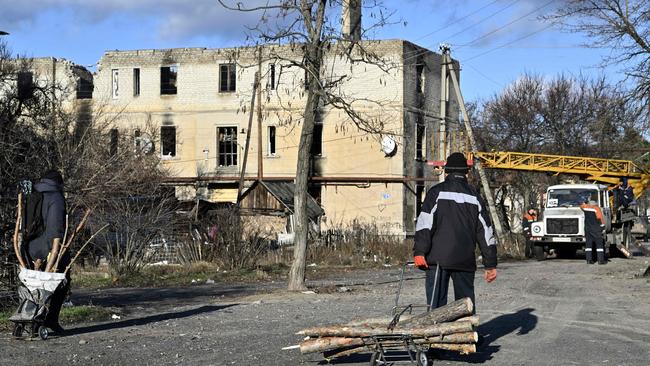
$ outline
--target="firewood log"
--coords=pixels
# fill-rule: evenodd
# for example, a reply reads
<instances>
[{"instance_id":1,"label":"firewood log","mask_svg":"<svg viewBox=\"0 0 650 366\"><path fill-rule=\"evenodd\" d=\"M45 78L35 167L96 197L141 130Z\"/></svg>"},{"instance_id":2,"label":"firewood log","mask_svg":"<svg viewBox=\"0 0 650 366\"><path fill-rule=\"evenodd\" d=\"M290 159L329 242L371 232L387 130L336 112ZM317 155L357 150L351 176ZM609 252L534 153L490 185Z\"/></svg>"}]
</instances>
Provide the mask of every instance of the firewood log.
<instances>
[{"instance_id":1,"label":"firewood log","mask_svg":"<svg viewBox=\"0 0 650 366\"><path fill-rule=\"evenodd\" d=\"M359 338L330 337L329 337L323 338L316 338L307 340L300 343L300 352L303 354L318 352L322 352L351 346L358 346L364 344L363 339Z\"/></svg>"},{"instance_id":2,"label":"firewood log","mask_svg":"<svg viewBox=\"0 0 650 366\"><path fill-rule=\"evenodd\" d=\"M378 327L356 326L352 327L346 326L336 326L316 327L305 329L297 333L299 335L304 335L312 337L366 337L380 335L401 334L410 335L416 337L426 337L447 334L471 332L475 329L472 323L467 321L461 321L457 322L450 322L418 327L409 327L399 324L397 328L391 331L384 327Z\"/></svg>"},{"instance_id":3,"label":"firewood log","mask_svg":"<svg viewBox=\"0 0 650 366\"><path fill-rule=\"evenodd\" d=\"M412 318L399 322L399 327L410 327L430 325L454 321L460 318L472 315L473 311L473 304L470 298L463 298L452 303L412 317Z\"/></svg>"}]
</instances>

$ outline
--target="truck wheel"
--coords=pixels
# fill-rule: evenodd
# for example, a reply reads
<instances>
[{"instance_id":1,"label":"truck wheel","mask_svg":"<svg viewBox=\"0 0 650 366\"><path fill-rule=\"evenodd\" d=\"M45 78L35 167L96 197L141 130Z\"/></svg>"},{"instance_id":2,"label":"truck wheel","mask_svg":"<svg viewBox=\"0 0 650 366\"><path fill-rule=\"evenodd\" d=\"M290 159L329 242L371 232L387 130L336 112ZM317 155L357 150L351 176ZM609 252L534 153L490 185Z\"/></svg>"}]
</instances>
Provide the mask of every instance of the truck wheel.
<instances>
[{"instance_id":1,"label":"truck wheel","mask_svg":"<svg viewBox=\"0 0 650 366\"><path fill-rule=\"evenodd\" d=\"M542 261L546 259L546 254L543 246L534 246L533 250L534 252L534 256L537 261Z\"/></svg>"}]
</instances>

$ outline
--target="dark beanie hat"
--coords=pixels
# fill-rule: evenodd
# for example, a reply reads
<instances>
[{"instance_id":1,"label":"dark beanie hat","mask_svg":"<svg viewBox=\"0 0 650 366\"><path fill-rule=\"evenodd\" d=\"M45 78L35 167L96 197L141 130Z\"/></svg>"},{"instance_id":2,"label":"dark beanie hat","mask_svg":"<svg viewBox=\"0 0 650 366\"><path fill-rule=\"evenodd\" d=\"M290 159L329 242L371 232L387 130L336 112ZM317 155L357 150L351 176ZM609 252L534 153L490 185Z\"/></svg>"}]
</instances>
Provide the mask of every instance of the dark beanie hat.
<instances>
[{"instance_id":1,"label":"dark beanie hat","mask_svg":"<svg viewBox=\"0 0 650 366\"><path fill-rule=\"evenodd\" d=\"M466 173L469 169L466 158L463 154L459 152L455 152L448 157L444 168L446 172L461 172Z\"/></svg>"},{"instance_id":2,"label":"dark beanie hat","mask_svg":"<svg viewBox=\"0 0 650 366\"><path fill-rule=\"evenodd\" d=\"M47 172L43 174L42 179L49 179L53 181L57 184L62 186L64 184L62 176L57 170L48 170Z\"/></svg>"}]
</instances>

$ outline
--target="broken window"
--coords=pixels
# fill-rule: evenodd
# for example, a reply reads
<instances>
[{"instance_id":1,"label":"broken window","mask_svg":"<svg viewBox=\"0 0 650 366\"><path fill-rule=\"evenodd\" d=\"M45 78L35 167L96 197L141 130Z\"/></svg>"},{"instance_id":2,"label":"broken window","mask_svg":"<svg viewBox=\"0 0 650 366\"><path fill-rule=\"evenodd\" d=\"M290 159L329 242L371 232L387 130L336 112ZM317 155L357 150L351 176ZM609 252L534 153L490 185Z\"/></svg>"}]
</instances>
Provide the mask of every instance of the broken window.
<instances>
[{"instance_id":1,"label":"broken window","mask_svg":"<svg viewBox=\"0 0 650 366\"><path fill-rule=\"evenodd\" d=\"M161 139L160 137L161 144L161 152L163 157L176 157L176 126L161 126Z\"/></svg>"},{"instance_id":2,"label":"broken window","mask_svg":"<svg viewBox=\"0 0 650 366\"><path fill-rule=\"evenodd\" d=\"M160 68L161 72L161 80L160 84L161 92L160 90L161 95L173 95L177 94L177 66L166 66Z\"/></svg>"},{"instance_id":3,"label":"broken window","mask_svg":"<svg viewBox=\"0 0 650 366\"><path fill-rule=\"evenodd\" d=\"M415 159L421 161L426 159L426 154L425 150L426 144L425 138L426 134L426 128L423 123L423 122L420 118L416 124L416 144Z\"/></svg>"},{"instance_id":4,"label":"broken window","mask_svg":"<svg viewBox=\"0 0 650 366\"><path fill-rule=\"evenodd\" d=\"M274 156L276 153L276 127L274 126L269 126L268 129L268 145L267 149L269 157L270 156Z\"/></svg>"},{"instance_id":5,"label":"broken window","mask_svg":"<svg viewBox=\"0 0 650 366\"><path fill-rule=\"evenodd\" d=\"M275 90L276 86L276 73L275 75L276 70L275 68L275 64L270 64L269 67L269 86L268 86L270 90Z\"/></svg>"},{"instance_id":6,"label":"broken window","mask_svg":"<svg viewBox=\"0 0 650 366\"><path fill-rule=\"evenodd\" d=\"M134 68L133 71L133 96L139 96L140 94L140 69L138 68Z\"/></svg>"},{"instance_id":7,"label":"broken window","mask_svg":"<svg viewBox=\"0 0 650 366\"><path fill-rule=\"evenodd\" d=\"M217 142L218 148L218 163L220 167L237 166L237 127L218 127L218 138Z\"/></svg>"},{"instance_id":8,"label":"broken window","mask_svg":"<svg viewBox=\"0 0 650 366\"><path fill-rule=\"evenodd\" d=\"M119 133L118 129L112 129L111 128L110 133L109 152L111 156L113 156L117 155L118 149L119 137Z\"/></svg>"},{"instance_id":9,"label":"broken window","mask_svg":"<svg viewBox=\"0 0 650 366\"><path fill-rule=\"evenodd\" d=\"M220 81L219 92L232 92L236 91L236 66L233 62L229 64L220 64Z\"/></svg>"},{"instance_id":10,"label":"broken window","mask_svg":"<svg viewBox=\"0 0 650 366\"><path fill-rule=\"evenodd\" d=\"M305 69L304 72L304 80L303 78L304 85L304 89L307 90L308 90L310 81L310 75L307 69Z\"/></svg>"},{"instance_id":11,"label":"broken window","mask_svg":"<svg viewBox=\"0 0 650 366\"><path fill-rule=\"evenodd\" d=\"M17 95L19 100L25 100L30 99L33 95L34 90L33 73L26 71L22 71L17 73Z\"/></svg>"},{"instance_id":12,"label":"broken window","mask_svg":"<svg viewBox=\"0 0 650 366\"><path fill-rule=\"evenodd\" d=\"M113 69L111 74L112 76L111 84L112 86L112 97L116 99L119 95L119 70L117 69Z\"/></svg>"},{"instance_id":13,"label":"broken window","mask_svg":"<svg viewBox=\"0 0 650 366\"><path fill-rule=\"evenodd\" d=\"M311 148L311 155L314 156L321 156L322 154L322 142L323 124L321 123L316 123L314 126L313 134L313 138Z\"/></svg>"},{"instance_id":14,"label":"broken window","mask_svg":"<svg viewBox=\"0 0 650 366\"><path fill-rule=\"evenodd\" d=\"M419 62L416 66L416 91L419 93L424 93L425 81L425 72L424 74L425 65Z\"/></svg>"},{"instance_id":15,"label":"broken window","mask_svg":"<svg viewBox=\"0 0 650 366\"><path fill-rule=\"evenodd\" d=\"M81 77L78 80L76 90L76 98L79 99L90 99L92 98L93 88L94 88L92 80L89 80L85 78Z\"/></svg>"}]
</instances>

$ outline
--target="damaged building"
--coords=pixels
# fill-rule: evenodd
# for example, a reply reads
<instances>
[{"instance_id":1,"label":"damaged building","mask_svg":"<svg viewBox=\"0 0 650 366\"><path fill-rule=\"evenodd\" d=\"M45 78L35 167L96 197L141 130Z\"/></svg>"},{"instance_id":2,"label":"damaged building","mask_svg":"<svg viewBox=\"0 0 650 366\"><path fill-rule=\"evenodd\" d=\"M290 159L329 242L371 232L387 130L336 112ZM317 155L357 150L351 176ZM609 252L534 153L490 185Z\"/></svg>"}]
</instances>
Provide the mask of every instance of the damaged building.
<instances>
[{"instance_id":1,"label":"damaged building","mask_svg":"<svg viewBox=\"0 0 650 366\"><path fill-rule=\"evenodd\" d=\"M182 201L208 204L233 203L237 201L239 176L243 168L246 140L250 136L243 196L258 194L278 201L272 205L266 198L249 199L244 207L258 214L280 214L290 220L292 213L286 198L292 196L301 126L300 120L306 98L305 85L308 75L285 60L302 58L293 46L266 45L261 47L224 48L220 49L196 48L108 51L101 58L95 78L95 102L106 106L105 110L119 116L114 134L132 134L162 157L162 166L170 171L177 198ZM383 134L369 134L358 129L344 111L325 105L318 112L311 151L311 181L309 193L322 210L314 225L323 229L348 226L352 221L373 223L395 236L413 234L420 204L428 187L442 177L426 164L427 160L443 160L450 147L446 131L459 123L458 103L441 81L442 55L404 40L359 41L360 46L376 55L390 67L360 62L350 63L333 49L325 58L323 79L343 78L339 93L355 99L354 108L364 117L381 123ZM256 71L261 74L259 96L252 92ZM251 98L258 104L262 114L250 110ZM152 126L150 136L143 136L147 126ZM282 187L283 198L273 193ZM249 118L254 118L249 131Z\"/></svg>"}]
</instances>

